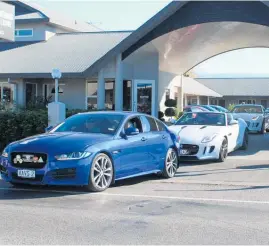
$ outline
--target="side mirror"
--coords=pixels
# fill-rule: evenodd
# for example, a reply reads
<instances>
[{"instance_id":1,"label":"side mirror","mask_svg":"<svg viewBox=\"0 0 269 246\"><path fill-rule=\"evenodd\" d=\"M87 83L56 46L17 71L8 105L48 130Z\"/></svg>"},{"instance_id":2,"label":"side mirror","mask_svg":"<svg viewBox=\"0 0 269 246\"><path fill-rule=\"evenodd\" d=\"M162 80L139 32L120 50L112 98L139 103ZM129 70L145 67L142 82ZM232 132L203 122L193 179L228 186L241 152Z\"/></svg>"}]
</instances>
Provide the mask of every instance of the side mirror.
<instances>
[{"instance_id":1,"label":"side mirror","mask_svg":"<svg viewBox=\"0 0 269 246\"><path fill-rule=\"evenodd\" d=\"M231 120L229 124L230 125L237 125L238 123L238 121L236 120Z\"/></svg>"},{"instance_id":2,"label":"side mirror","mask_svg":"<svg viewBox=\"0 0 269 246\"><path fill-rule=\"evenodd\" d=\"M139 134L139 130L137 128L131 127L129 129L128 127L125 131L125 134L128 136L135 135Z\"/></svg>"},{"instance_id":3,"label":"side mirror","mask_svg":"<svg viewBox=\"0 0 269 246\"><path fill-rule=\"evenodd\" d=\"M45 132L48 132L53 129L53 126L47 126L49 127L45 128Z\"/></svg>"}]
</instances>

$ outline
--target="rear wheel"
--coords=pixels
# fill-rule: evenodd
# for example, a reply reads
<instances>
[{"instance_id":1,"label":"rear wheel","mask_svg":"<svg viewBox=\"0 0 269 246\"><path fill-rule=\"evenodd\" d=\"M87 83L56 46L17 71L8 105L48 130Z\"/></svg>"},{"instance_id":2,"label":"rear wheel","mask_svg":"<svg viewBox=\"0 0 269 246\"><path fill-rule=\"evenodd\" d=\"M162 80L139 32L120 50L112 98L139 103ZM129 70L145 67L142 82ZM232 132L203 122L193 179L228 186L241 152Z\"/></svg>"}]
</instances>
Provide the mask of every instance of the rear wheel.
<instances>
[{"instance_id":1,"label":"rear wheel","mask_svg":"<svg viewBox=\"0 0 269 246\"><path fill-rule=\"evenodd\" d=\"M222 144L220 148L219 156L218 161L220 162L224 162L226 160L228 153L228 142L226 138L224 138L222 142Z\"/></svg>"},{"instance_id":2,"label":"rear wheel","mask_svg":"<svg viewBox=\"0 0 269 246\"><path fill-rule=\"evenodd\" d=\"M173 148L169 148L166 155L165 163L164 168L162 174L162 176L166 178L170 178L174 177L175 174L177 170L178 166L178 157L176 152Z\"/></svg>"},{"instance_id":3,"label":"rear wheel","mask_svg":"<svg viewBox=\"0 0 269 246\"><path fill-rule=\"evenodd\" d=\"M99 153L93 160L90 172L88 186L87 184L86 188L88 191L99 192L106 190L111 184L113 180L114 170L114 169L111 158L110 157L103 153Z\"/></svg>"}]
</instances>

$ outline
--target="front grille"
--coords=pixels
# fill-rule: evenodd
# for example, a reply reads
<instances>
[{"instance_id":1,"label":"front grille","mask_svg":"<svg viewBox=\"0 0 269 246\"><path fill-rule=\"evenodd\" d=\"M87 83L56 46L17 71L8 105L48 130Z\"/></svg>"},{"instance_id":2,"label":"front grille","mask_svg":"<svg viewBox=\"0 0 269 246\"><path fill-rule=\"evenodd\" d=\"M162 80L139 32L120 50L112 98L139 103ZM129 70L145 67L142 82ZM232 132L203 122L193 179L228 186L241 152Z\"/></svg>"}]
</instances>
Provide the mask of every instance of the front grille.
<instances>
[{"instance_id":1,"label":"front grille","mask_svg":"<svg viewBox=\"0 0 269 246\"><path fill-rule=\"evenodd\" d=\"M60 169L52 171L52 173L51 174L54 179L66 179L75 178L76 174L76 168L68 168L64 169Z\"/></svg>"},{"instance_id":2,"label":"front grille","mask_svg":"<svg viewBox=\"0 0 269 246\"><path fill-rule=\"evenodd\" d=\"M30 153L18 152L15 152L11 153L11 165L18 168L27 168L40 169L44 168L47 162L47 155L43 153Z\"/></svg>"},{"instance_id":3,"label":"front grille","mask_svg":"<svg viewBox=\"0 0 269 246\"><path fill-rule=\"evenodd\" d=\"M195 156L180 156L179 160L180 158L180 161L198 161L199 159Z\"/></svg>"},{"instance_id":4,"label":"front grille","mask_svg":"<svg viewBox=\"0 0 269 246\"><path fill-rule=\"evenodd\" d=\"M18 177L17 173L12 173L11 176L12 174L12 179L16 180L25 181L32 181L41 182L43 179L44 175L36 175L35 178L30 178L32 179L26 178Z\"/></svg>"},{"instance_id":5,"label":"front grille","mask_svg":"<svg viewBox=\"0 0 269 246\"><path fill-rule=\"evenodd\" d=\"M246 121L247 126L249 127L250 126L250 122L248 121Z\"/></svg>"},{"instance_id":6,"label":"front grille","mask_svg":"<svg viewBox=\"0 0 269 246\"><path fill-rule=\"evenodd\" d=\"M197 154L199 150L199 146L197 145L186 144L182 144L181 147L181 149L188 150L189 154L189 155L193 155Z\"/></svg>"}]
</instances>

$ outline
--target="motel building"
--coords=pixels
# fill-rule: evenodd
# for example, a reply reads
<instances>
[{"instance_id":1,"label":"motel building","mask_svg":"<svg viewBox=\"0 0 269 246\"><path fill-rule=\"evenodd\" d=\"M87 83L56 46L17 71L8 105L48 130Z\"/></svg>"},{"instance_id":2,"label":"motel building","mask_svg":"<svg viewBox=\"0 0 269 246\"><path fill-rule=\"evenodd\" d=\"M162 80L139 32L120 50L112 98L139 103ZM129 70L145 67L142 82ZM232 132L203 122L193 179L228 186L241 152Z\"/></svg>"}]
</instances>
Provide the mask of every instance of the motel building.
<instances>
[{"instance_id":1,"label":"motel building","mask_svg":"<svg viewBox=\"0 0 269 246\"><path fill-rule=\"evenodd\" d=\"M221 101L223 94L192 78L192 69L199 64L212 57L236 49L252 47L269 47L269 9L266 3L258 1L236 1L232 2L220 1L173 1L135 31L101 31L96 27L89 24L71 20L54 13L30 2L13 1L5 3L15 7L15 42L0 41L0 96L2 101L15 103L24 107L37 98L41 98L48 101L53 100L55 90L51 72L55 67L63 73L59 83L59 100L65 104L67 109L97 109L126 110L143 112L157 116L159 111L165 111L164 101L169 98L177 99L177 108L181 111L186 104L210 104L212 100Z\"/></svg>"}]
</instances>

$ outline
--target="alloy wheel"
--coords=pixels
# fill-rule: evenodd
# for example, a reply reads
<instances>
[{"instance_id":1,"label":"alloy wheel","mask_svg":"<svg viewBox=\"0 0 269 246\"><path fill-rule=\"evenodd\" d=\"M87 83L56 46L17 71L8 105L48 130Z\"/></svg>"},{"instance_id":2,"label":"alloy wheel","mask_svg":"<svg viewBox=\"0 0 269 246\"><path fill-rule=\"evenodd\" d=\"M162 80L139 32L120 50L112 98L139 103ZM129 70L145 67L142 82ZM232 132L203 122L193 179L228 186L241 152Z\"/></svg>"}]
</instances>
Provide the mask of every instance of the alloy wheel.
<instances>
[{"instance_id":1,"label":"alloy wheel","mask_svg":"<svg viewBox=\"0 0 269 246\"><path fill-rule=\"evenodd\" d=\"M177 170L178 164L177 156L174 150L173 149L169 149L169 150L166 157L166 167L167 173L168 173L170 177L173 177Z\"/></svg>"},{"instance_id":2,"label":"alloy wheel","mask_svg":"<svg viewBox=\"0 0 269 246\"><path fill-rule=\"evenodd\" d=\"M112 181L113 175L113 167L110 158L105 155L100 155L100 156L96 158L93 164L93 182L96 187L103 190L109 187Z\"/></svg>"}]
</instances>

